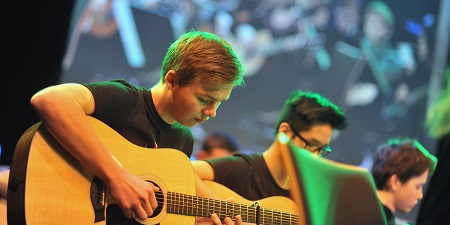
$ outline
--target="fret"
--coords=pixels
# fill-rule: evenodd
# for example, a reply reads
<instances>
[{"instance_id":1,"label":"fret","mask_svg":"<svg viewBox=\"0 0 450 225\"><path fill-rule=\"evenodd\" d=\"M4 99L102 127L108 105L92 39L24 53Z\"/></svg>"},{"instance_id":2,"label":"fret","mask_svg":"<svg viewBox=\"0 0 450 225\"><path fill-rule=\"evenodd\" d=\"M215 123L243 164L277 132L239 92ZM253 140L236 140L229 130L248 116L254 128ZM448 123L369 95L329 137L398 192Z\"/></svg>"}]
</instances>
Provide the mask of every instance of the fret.
<instances>
[{"instance_id":1,"label":"fret","mask_svg":"<svg viewBox=\"0 0 450 225\"><path fill-rule=\"evenodd\" d=\"M193 211L192 213L192 196L190 196L186 195L186 207L187 213L188 215L192 215ZM189 209L191 209L191 212L189 212Z\"/></svg>"},{"instance_id":2,"label":"fret","mask_svg":"<svg viewBox=\"0 0 450 225\"><path fill-rule=\"evenodd\" d=\"M178 208L177 205L177 203L180 201L176 198L178 197L176 192L175 194L174 192L174 203L173 201L174 210L173 212L177 214L178 214L180 213Z\"/></svg>"},{"instance_id":3,"label":"fret","mask_svg":"<svg viewBox=\"0 0 450 225\"><path fill-rule=\"evenodd\" d=\"M243 216L242 215L242 206L240 206L239 209L239 215Z\"/></svg>"},{"instance_id":4,"label":"fret","mask_svg":"<svg viewBox=\"0 0 450 225\"><path fill-rule=\"evenodd\" d=\"M220 201L219 202L219 218L223 218L223 220L226 216L226 204L227 206L226 202Z\"/></svg>"},{"instance_id":5,"label":"fret","mask_svg":"<svg viewBox=\"0 0 450 225\"><path fill-rule=\"evenodd\" d=\"M201 207L202 211L201 215L205 216L203 215L205 215L205 210L204 209L205 205L204 201L201 201Z\"/></svg>"},{"instance_id":6,"label":"fret","mask_svg":"<svg viewBox=\"0 0 450 225\"><path fill-rule=\"evenodd\" d=\"M168 194L166 204L167 204L166 207L167 207L167 211L171 211L171 207L172 203L171 205L171 200ZM163 192L163 197L166 198L166 195L165 197ZM161 201L164 202L164 200Z\"/></svg>"},{"instance_id":7,"label":"fret","mask_svg":"<svg viewBox=\"0 0 450 225\"><path fill-rule=\"evenodd\" d=\"M178 212L177 210L178 214L183 214L182 208L180 206L181 206L180 202L182 201L181 196L182 195L177 193L176 195L177 197L177 203L175 205L179 206L178 207L177 206Z\"/></svg>"},{"instance_id":8,"label":"fret","mask_svg":"<svg viewBox=\"0 0 450 225\"><path fill-rule=\"evenodd\" d=\"M183 215L186 215L187 214L185 204L186 206L185 202L186 198L185 200L185 195L180 194L180 204L181 202L180 207Z\"/></svg>"},{"instance_id":9,"label":"fret","mask_svg":"<svg viewBox=\"0 0 450 225\"><path fill-rule=\"evenodd\" d=\"M256 208L255 210L251 210L249 214L249 220L253 222L256 222Z\"/></svg>"},{"instance_id":10,"label":"fret","mask_svg":"<svg viewBox=\"0 0 450 225\"><path fill-rule=\"evenodd\" d=\"M183 196L182 194L178 194L179 198L178 204L179 202L179 208L181 212L179 213L182 215L184 215L185 214L184 209L184 204L183 200L184 202Z\"/></svg>"},{"instance_id":11,"label":"fret","mask_svg":"<svg viewBox=\"0 0 450 225\"><path fill-rule=\"evenodd\" d=\"M237 215L234 212L234 207L232 206L236 204L234 204L229 202L226 202L226 215L227 215L232 218L233 218Z\"/></svg>"},{"instance_id":12,"label":"fret","mask_svg":"<svg viewBox=\"0 0 450 225\"><path fill-rule=\"evenodd\" d=\"M185 198L184 205L186 209L186 215L191 215L191 213L189 212L191 200L190 200L191 198L187 195L183 195Z\"/></svg>"},{"instance_id":13,"label":"fret","mask_svg":"<svg viewBox=\"0 0 450 225\"><path fill-rule=\"evenodd\" d=\"M247 214L246 212L247 219L246 217L247 221L251 220L249 218L249 208L247 206L246 210L247 208Z\"/></svg>"},{"instance_id":14,"label":"fret","mask_svg":"<svg viewBox=\"0 0 450 225\"><path fill-rule=\"evenodd\" d=\"M183 195L185 200L184 201L184 206L186 210L186 215L191 215L191 213L189 211L190 207L191 203L190 205L190 200L191 198L187 195Z\"/></svg>"},{"instance_id":15,"label":"fret","mask_svg":"<svg viewBox=\"0 0 450 225\"><path fill-rule=\"evenodd\" d=\"M279 217L281 222L284 222L285 221L284 214L280 213L279 212ZM288 221L287 219L286 221Z\"/></svg>"},{"instance_id":16,"label":"fret","mask_svg":"<svg viewBox=\"0 0 450 225\"><path fill-rule=\"evenodd\" d=\"M200 213L198 212L199 206L198 202L198 198L196 195L195 200L196 198L196 204L194 204L194 207L196 211L195 215L198 215Z\"/></svg>"},{"instance_id":17,"label":"fret","mask_svg":"<svg viewBox=\"0 0 450 225\"><path fill-rule=\"evenodd\" d=\"M207 217L210 217L212 213L210 209L211 209L211 204L212 200L211 199L207 199L207 215L206 213Z\"/></svg>"}]
</instances>

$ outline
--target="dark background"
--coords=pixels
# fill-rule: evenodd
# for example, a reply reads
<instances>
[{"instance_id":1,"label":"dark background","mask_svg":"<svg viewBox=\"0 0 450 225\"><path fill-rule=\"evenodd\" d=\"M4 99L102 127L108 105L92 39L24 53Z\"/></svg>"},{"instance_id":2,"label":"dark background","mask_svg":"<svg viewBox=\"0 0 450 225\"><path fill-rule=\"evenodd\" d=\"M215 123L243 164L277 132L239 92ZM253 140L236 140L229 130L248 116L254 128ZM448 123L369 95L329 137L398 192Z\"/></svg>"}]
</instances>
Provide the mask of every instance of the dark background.
<instances>
[{"instance_id":1,"label":"dark background","mask_svg":"<svg viewBox=\"0 0 450 225\"><path fill-rule=\"evenodd\" d=\"M66 40L73 8L73 1L37 1L26 2L6 1L1 11L2 40L0 53L2 57L1 118L1 131L0 142L2 151L0 165L10 165L14 148L21 134L30 126L38 121L29 104L29 100L34 93L47 86L56 84L60 81L61 68L60 64L65 50Z\"/></svg>"}]
</instances>

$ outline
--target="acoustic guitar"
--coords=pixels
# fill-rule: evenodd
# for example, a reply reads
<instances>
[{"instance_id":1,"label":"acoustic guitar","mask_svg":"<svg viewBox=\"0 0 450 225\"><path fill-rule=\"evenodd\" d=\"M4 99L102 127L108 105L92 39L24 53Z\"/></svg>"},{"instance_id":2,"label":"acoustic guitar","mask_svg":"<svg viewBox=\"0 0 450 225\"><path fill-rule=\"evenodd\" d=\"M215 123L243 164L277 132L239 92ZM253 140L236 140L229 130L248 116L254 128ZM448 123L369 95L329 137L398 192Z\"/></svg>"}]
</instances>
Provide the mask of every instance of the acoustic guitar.
<instances>
[{"instance_id":1,"label":"acoustic guitar","mask_svg":"<svg viewBox=\"0 0 450 225\"><path fill-rule=\"evenodd\" d=\"M218 214L222 220L227 216L233 218L237 215L241 215L244 222L259 224L297 224L296 204L291 200L284 197L273 197L261 200L256 204L239 196L225 196L236 198L235 202L203 198L196 196L195 174L189 159L180 151L166 148L154 149L145 148L134 145L104 123L88 115L88 120L103 142L122 166L132 173L146 181L152 183L161 189L156 194L158 206L152 216L143 221L136 218L126 218L120 209L108 193L107 187L98 178L88 171L54 139L41 123L36 124L28 129L21 137L16 147L11 166L7 206L8 224L58 225L65 224L161 224L165 225L194 224L196 216L203 217L209 217L213 212ZM213 191L222 192L218 196L236 194L230 190L215 183L207 184Z\"/></svg>"}]
</instances>

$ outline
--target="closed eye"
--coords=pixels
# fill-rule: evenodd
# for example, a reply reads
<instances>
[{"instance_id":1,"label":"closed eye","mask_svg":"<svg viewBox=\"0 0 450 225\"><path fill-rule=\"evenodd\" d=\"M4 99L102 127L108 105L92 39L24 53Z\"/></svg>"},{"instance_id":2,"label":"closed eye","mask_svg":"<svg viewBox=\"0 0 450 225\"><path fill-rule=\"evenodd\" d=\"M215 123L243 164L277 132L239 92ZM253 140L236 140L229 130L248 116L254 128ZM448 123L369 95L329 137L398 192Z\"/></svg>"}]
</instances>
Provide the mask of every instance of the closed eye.
<instances>
[{"instance_id":1,"label":"closed eye","mask_svg":"<svg viewBox=\"0 0 450 225\"><path fill-rule=\"evenodd\" d=\"M206 105L207 104L210 102L210 99L206 99L204 98L198 97L199 102Z\"/></svg>"}]
</instances>

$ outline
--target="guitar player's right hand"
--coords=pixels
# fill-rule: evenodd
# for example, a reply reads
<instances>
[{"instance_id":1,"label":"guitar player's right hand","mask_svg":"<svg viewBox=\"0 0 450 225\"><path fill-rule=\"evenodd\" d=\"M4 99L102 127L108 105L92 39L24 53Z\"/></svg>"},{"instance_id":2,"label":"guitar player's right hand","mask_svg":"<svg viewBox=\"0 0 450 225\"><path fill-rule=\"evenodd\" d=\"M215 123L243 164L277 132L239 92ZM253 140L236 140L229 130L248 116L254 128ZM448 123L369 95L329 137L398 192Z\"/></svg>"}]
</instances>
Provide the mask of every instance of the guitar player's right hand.
<instances>
[{"instance_id":1,"label":"guitar player's right hand","mask_svg":"<svg viewBox=\"0 0 450 225\"><path fill-rule=\"evenodd\" d=\"M133 213L138 219L144 220L151 216L158 205L155 195L155 191L159 191L159 188L155 187L152 183L146 181L134 175L123 169L119 174L115 174L115 178L109 181L105 182L110 193L113 198L117 204L122 210L124 214L127 218L133 217Z\"/></svg>"}]
</instances>

